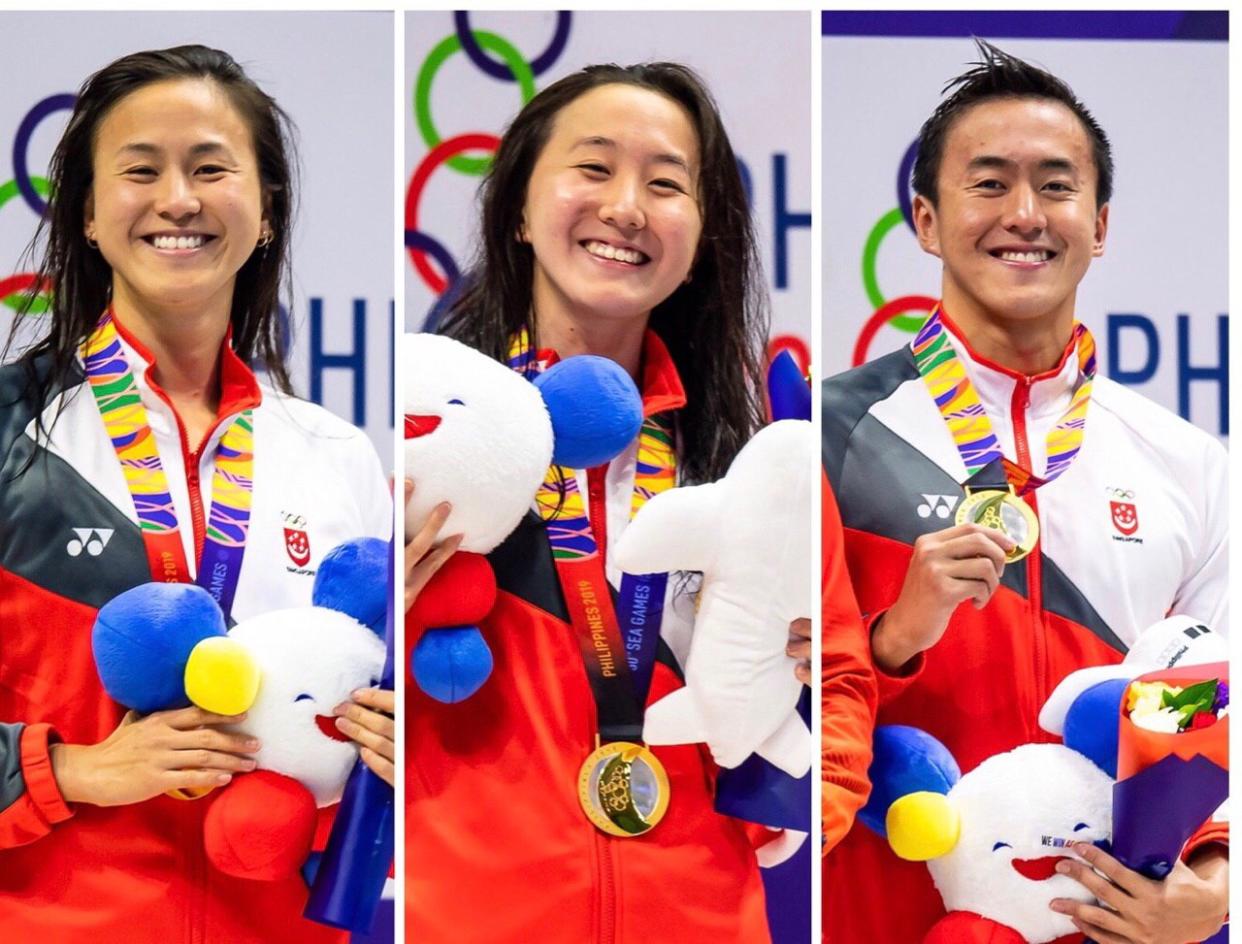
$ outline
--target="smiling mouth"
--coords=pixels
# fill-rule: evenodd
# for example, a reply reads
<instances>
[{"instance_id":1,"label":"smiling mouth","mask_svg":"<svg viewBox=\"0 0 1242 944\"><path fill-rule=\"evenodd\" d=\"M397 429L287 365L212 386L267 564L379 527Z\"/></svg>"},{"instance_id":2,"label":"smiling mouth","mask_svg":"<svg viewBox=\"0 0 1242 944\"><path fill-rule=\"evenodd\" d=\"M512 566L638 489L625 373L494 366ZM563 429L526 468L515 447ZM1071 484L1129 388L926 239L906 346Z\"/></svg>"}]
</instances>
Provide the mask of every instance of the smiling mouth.
<instances>
[{"instance_id":1,"label":"smiling mouth","mask_svg":"<svg viewBox=\"0 0 1242 944\"><path fill-rule=\"evenodd\" d=\"M182 236L160 235L151 235L142 237L144 241L157 250L166 251L185 251L196 250L203 247L206 243L216 238L215 236L203 234L194 234Z\"/></svg>"},{"instance_id":2,"label":"smiling mouth","mask_svg":"<svg viewBox=\"0 0 1242 944\"><path fill-rule=\"evenodd\" d=\"M1035 859L1014 859L1011 863L1014 869L1026 878L1032 881L1044 881L1056 875L1056 863L1069 858L1065 856L1049 856Z\"/></svg>"},{"instance_id":3,"label":"smiling mouth","mask_svg":"<svg viewBox=\"0 0 1242 944\"><path fill-rule=\"evenodd\" d=\"M1018 250L998 249L988 251L992 257L1007 263L1019 265L1036 265L1048 262L1058 255L1055 251L1043 249L1037 250Z\"/></svg>"},{"instance_id":4,"label":"smiling mouth","mask_svg":"<svg viewBox=\"0 0 1242 944\"><path fill-rule=\"evenodd\" d=\"M595 257L637 267L646 263L650 260L647 255L638 250L616 247L604 242L596 240L585 240L579 243L588 253Z\"/></svg>"},{"instance_id":5,"label":"smiling mouth","mask_svg":"<svg viewBox=\"0 0 1242 944\"><path fill-rule=\"evenodd\" d=\"M347 742L351 739L335 726L336 716L315 715L315 724L324 735L334 740L343 742Z\"/></svg>"}]
</instances>

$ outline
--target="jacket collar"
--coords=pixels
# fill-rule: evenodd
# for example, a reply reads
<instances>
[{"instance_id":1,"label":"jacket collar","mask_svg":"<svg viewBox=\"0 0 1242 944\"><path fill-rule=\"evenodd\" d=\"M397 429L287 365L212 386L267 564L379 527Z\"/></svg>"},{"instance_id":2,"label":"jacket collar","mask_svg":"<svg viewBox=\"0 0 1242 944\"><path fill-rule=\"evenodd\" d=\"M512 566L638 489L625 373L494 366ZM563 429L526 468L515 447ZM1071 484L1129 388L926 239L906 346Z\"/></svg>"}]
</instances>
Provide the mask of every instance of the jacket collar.
<instances>
[{"instance_id":1,"label":"jacket collar","mask_svg":"<svg viewBox=\"0 0 1242 944\"><path fill-rule=\"evenodd\" d=\"M976 352L962 331L941 305L940 316L948 337L963 364L967 374L988 413L1008 414L1012 407L1015 392L1020 388L1026 388L1028 400L1027 412L1037 416L1049 413L1059 414L1065 410L1073 393L1083 381L1077 354L1077 343L1072 339L1067 343L1056 366L1046 371L1027 375L995 362Z\"/></svg>"},{"instance_id":2,"label":"jacket collar","mask_svg":"<svg viewBox=\"0 0 1242 944\"><path fill-rule=\"evenodd\" d=\"M231 342L232 329L231 324L222 343L220 354L220 402L217 414L218 421L258 406L262 399L261 388L253 372L232 349ZM131 369L136 379L141 377L142 383L156 398L174 412L171 401L152 376L155 365L155 355L114 316L113 320L118 336L126 348Z\"/></svg>"},{"instance_id":3,"label":"jacket collar","mask_svg":"<svg viewBox=\"0 0 1242 944\"><path fill-rule=\"evenodd\" d=\"M685 391L676 366L665 344L653 330L647 329L644 338L642 357L642 393L644 418L663 412L684 407L687 401Z\"/></svg>"}]
</instances>

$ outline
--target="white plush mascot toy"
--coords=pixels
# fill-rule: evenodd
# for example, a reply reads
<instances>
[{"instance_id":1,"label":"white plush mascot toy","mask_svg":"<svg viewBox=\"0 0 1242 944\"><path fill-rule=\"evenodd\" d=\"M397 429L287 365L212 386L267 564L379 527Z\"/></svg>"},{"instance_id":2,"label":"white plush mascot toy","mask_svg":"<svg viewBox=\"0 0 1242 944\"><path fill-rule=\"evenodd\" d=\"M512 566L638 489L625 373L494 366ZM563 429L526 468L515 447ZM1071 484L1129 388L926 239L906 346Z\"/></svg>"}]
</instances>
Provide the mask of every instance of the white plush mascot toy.
<instances>
[{"instance_id":1,"label":"white plush mascot toy","mask_svg":"<svg viewBox=\"0 0 1242 944\"><path fill-rule=\"evenodd\" d=\"M740 451L724 478L716 483L672 489L649 500L616 543L616 563L627 573L702 571L703 581L685 672L686 685L647 708L643 739L652 744L707 743L718 765L733 769L754 752L796 779L808 772L813 754L810 733L795 709L803 687L794 674L794 661L786 653L790 623L812 613L813 595L809 563L813 540L811 509L817 445L812 424L801 420L782 420L764 428Z\"/></svg>"},{"instance_id":2,"label":"white plush mascot toy","mask_svg":"<svg viewBox=\"0 0 1242 944\"><path fill-rule=\"evenodd\" d=\"M1122 664L1082 670L1065 677L1043 708L1039 722L1047 732L1062 735L1064 744L1028 744L987 759L963 776L946 746L921 729L895 725L876 728L871 769L872 794L858 819L887 840L898 857L926 863L948 913L924 937L924 944L1037 944L1082 939L1067 916L1049 910L1052 898L1095 901L1083 885L1054 871L1069 840L1106 846L1112 837L1113 786L1117 767L1117 735L1121 699L1130 680L1155 669L1219 660L1224 640L1190 618L1172 617L1144 630Z\"/></svg>"},{"instance_id":3,"label":"white plush mascot toy","mask_svg":"<svg viewBox=\"0 0 1242 944\"><path fill-rule=\"evenodd\" d=\"M102 684L114 701L142 713L194 705L220 715L248 714L238 729L261 740L255 772L242 774L201 802L210 803L204 822L204 841L208 858L220 870L245 879L278 879L295 873L308 857L317 823L317 809L340 801L347 777L359 759L357 746L336 728L333 707L349 700L352 691L377 684L385 657L383 634L388 602L388 542L363 538L337 547L319 564L312 605L270 612L244 620L226 632L223 614L213 598L197 584L148 583L122 593L100 609L92 633L92 647ZM199 799L208 791L174 793L181 800Z\"/></svg>"},{"instance_id":4,"label":"white plush mascot toy","mask_svg":"<svg viewBox=\"0 0 1242 944\"><path fill-rule=\"evenodd\" d=\"M586 355L560 360L532 379L450 338L428 334L406 334L403 341L404 375L405 471L416 487L406 512L407 536L414 533L442 501L453 506L436 539L462 534L462 544L418 596L406 619L412 676L425 693L447 704L468 698L487 680L493 667L490 649L477 627L495 605L496 581L485 555L497 547L528 513L551 464L579 469L609 461L627 447L642 426L642 401L631 378L611 359Z\"/></svg>"}]
</instances>

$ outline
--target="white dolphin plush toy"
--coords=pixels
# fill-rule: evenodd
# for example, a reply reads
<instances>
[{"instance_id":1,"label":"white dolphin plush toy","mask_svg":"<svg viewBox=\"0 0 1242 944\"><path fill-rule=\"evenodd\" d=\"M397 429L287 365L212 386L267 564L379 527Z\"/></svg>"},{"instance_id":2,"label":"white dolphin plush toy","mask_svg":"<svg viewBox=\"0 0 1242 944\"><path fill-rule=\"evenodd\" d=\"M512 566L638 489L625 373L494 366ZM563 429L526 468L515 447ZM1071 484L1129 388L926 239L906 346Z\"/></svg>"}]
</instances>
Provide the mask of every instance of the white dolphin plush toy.
<instances>
[{"instance_id":1,"label":"white dolphin plush toy","mask_svg":"<svg viewBox=\"0 0 1242 944\"><path fill-rule=\"evenodd\" d=\"M783 420L765 427L740 451L724 478L715 483L672 489L651 499L630 524L616 545L616 563L627 573L702 571L704 575L694 629L685 668L686 685L647 708L643 737L649 744L707 743L718 765L735 768L754 752L796 779L808 773L812 757L811 736L795 709L803 685L794 676L794 660L785 654L791 622L812 613L813 597L809 564L813 538L811 507L817 443L811 423L801 420Z\"/></svg>"}]
</instances>

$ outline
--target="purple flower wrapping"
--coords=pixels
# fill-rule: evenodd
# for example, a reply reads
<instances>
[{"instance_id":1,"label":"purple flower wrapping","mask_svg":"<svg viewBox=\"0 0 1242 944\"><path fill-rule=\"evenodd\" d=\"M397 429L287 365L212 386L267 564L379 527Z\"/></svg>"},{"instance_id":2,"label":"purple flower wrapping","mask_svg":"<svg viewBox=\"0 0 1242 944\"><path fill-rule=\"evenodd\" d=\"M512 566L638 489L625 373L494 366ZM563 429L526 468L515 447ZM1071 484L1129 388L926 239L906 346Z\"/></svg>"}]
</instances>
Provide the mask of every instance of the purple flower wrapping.
<instances>
[{"instance_id":1,"label":"purple flower wrapping","mask_svg":"<svg viewBox=\"0 0 1242 944\"><path fill-rule=\"evenodd\" d=\"M1229 796L1228 772L1201 754L1188 761L1171 754L1142 771L1114 785L1113 838L1113 855L1126 866L1154 879L1161 880L1169 873L1189 838Z\"/></svg>"}]
</instances>

